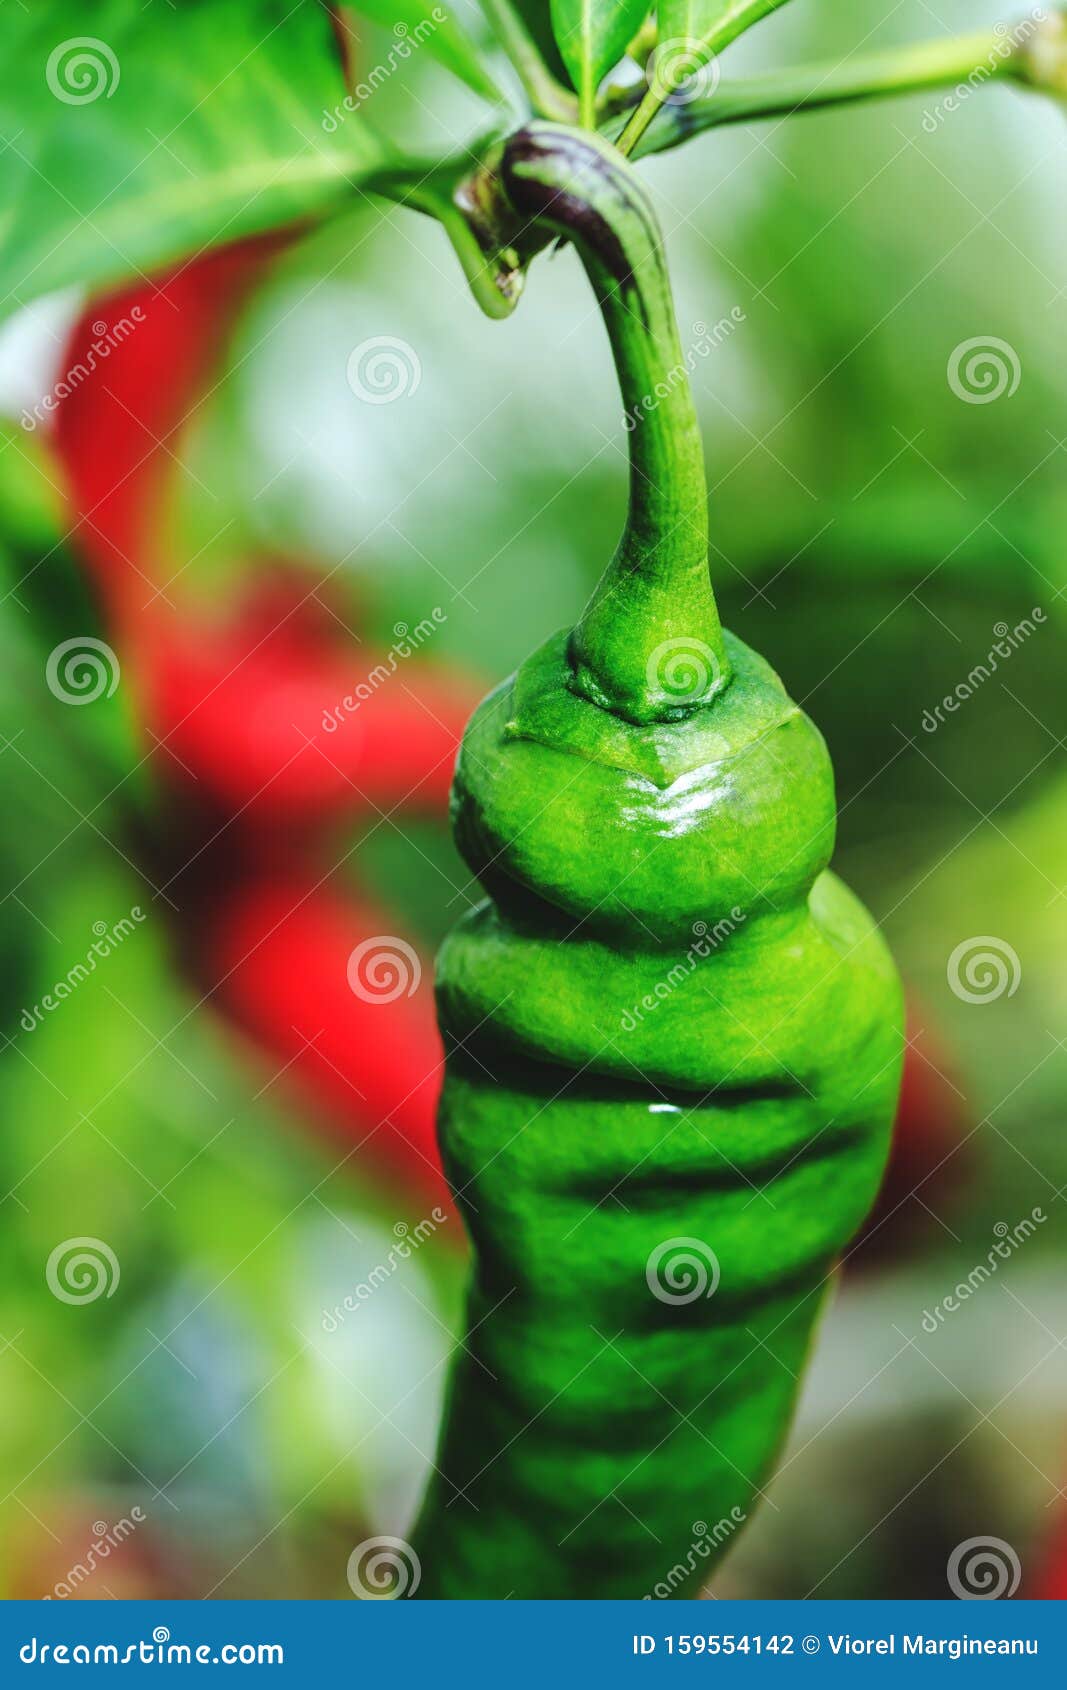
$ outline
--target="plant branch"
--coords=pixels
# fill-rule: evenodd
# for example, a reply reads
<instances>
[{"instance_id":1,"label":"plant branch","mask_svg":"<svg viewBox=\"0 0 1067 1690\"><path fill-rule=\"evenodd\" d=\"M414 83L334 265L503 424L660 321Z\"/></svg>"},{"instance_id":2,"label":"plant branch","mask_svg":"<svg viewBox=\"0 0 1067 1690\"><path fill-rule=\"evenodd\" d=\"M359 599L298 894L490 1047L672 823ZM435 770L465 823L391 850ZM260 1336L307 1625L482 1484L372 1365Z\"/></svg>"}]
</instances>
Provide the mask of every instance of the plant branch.
<instances>
[{"instance_id":1,"label":"plant branch","mask_svg":"<svg viewBox=\"0 0 1067 1690\"><path fill-rule=\"evenodd\" d=\"M577 97L555 78L544 61L523 20L508 0L481 0L482 7L501 46L514 68L536 114L563 123L576 122L578 115Z\"/></svg>"},{"instance_id":2,"label":"plant branch","mask_svg":"<svg viewBox=\"0 0 1067 1690\"><path fill-rule=\"evenodd\" d=\"M699 62L707 63L745 32L784 4L787 0L732 0L725 14L701 37L691 42L679 43L664 43L655 56L649 87L617 143L624 156L631 153L656 115L675 91L668 74L661 63L664 48L686 48L681 57L689 73L695 71Z\"/></svg>"},{"instance_id":3,"label":"plant branch","mask_svg":"<svg viewBox=\"0 0 1067 1690\"><path fill-rule=\"evenodd\" d=\"M965 37L889 49L844 62L815 63L736 82L723 82L712 98L668 106L638 145L637 157L667 150L710 128L875 99L954 87L976 88L989 81L1012 82L1054 95L1067 96L1067 14L1057 12L1039 23L1030 17L1008 31L1003 26Z\"/></svg>"}]
</instances>

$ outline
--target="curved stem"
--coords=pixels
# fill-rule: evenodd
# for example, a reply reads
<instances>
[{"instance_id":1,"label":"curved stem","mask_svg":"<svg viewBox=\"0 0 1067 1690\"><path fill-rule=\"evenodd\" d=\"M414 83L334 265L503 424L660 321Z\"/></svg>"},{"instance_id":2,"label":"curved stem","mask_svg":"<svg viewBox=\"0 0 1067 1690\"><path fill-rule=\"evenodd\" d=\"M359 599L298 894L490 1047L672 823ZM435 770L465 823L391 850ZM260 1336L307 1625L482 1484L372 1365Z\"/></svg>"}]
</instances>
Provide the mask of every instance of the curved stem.
<instances>
[{"instance_id":1,"label":"curved stem","mask_svg":"<svg viewBox=\"0 0 1067 1690\"><path fill-rule=\"evenodd\" d=\"M975 87L992 80L1034 81L1029 59L1010 36L990 30L968 36L887 49L843 62L814 63L735 82L723 82L711 98L667 106L636 149L638 157L675 147L696 133L719 126L860 101L958 86Z\"/></svg>"},{"instance_id":2,"label":"curved stem","mask_svg":"<svg viewBox=\"0 0 1067 1690\"><path fill-rule=\"evenodd\" d=\"M637 723L669 719L705 703L728 680L728 666L708 568L707 492L701 439L688 376L691 360L683 356L657 220L642 183L609 144L593 134L534 122L510 138L501 168L504 188L517 212L570 238L576 246L596 294L612 346L629 433L630 485L627 523L617 551L571 638L574 687L599 705ZM679 649L672 641L702 650L709 686L682 709L659 677L665 649Z\"/></svg>"}]
</instances>

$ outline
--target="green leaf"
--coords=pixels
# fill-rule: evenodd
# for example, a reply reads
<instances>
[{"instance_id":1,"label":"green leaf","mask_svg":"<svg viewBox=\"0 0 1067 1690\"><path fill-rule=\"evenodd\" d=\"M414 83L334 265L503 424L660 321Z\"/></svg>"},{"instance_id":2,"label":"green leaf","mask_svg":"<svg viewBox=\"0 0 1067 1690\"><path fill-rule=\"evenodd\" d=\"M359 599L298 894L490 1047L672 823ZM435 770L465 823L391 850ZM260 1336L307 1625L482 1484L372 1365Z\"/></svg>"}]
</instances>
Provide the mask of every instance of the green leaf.
<instances>
[{"instance_id":1,"label":"green leaf","mask_svg":"<svg viewBox=\"0 0 1067 1690\"><path fill-rule=\"evenodd\" d=\"M734 0L668 0L657 7L660 42L675 40L696 42L704 38L731 10Z\"/></svg>"},{"instance_id":2,"label":"green leaf","mask_svg":"<svg viewBox=\"0 0 1067 1690\"><path fill-rule=\"evenodd\" d=\"M698 62L702 53L709 55L722 49L743 32L783 4L786 0L667 0L657 8L660 44L689 44Z\"/></svg>"},{"instance_id":3,"label":"green leaf","mask_svg":"<svg viewBox=\"0 0 1067 1690\"><path fill-rule=\"evenodd\" d=\"M529 33L550 71L558 78L566 82L570 75L556 40L553 28L551 0L512 0L514 8L524 22Z\"/></svg>"},{"instance_id":4,"label":"green leaf","mask_svg":"<svg viewBox=\"0 0 1067 1690\"><path fill-rule=\"evenodd\" d=\"M131 0L98 0L89 13L77 0L56 0L46 7L5 7L5 72L0 89L0 132L7 144L0 154L0 316L43 293L75 283L95 287L115 284L215 244L330 211L383 161L383 148L359 113L346 106L340 58L325 7L282 0L200 0L173 8Z\"/></svg>"},{"instance_id":5,"label":"green leaf","mask_svg":"<svg viewBox=\"0 0 1067 1690\"><path fill-rule=\"evenodd\" d=\"M392 30L398 40L383 59L402 53L407 59L416 54L422 47L483 97L496 102L503 98L476 46L440 0L359 0L354 9L379 24ZM366 80L373 72L373 64L356 63L356 80Z\"/></svg>"},{"instance_id":6,"label":"green leaf","mask_svg":"<svg viewBox=\"0 0 1067 1690\"><path fill-rule=\"evenodd\" d=\"M759 21L784 4L787 0L668 0L657 8L659 46L654 55L647 93L617 142L624 156L631 154L660 108L676 92L692 80L712 58Z\"/></svg>"},{"instance_id":7,"label":"green leaf","mask_svg":"<svg viewBox=\"0 0 1067 1690\"><path fill-rule=\"evenodd\" d=\"M551 15L557 43L574 85L579 92L583 123L589 128L595 127L595 96L601 80L619 61L649 12L648 0L551 0Z\"/></svg>"}]
</instances>

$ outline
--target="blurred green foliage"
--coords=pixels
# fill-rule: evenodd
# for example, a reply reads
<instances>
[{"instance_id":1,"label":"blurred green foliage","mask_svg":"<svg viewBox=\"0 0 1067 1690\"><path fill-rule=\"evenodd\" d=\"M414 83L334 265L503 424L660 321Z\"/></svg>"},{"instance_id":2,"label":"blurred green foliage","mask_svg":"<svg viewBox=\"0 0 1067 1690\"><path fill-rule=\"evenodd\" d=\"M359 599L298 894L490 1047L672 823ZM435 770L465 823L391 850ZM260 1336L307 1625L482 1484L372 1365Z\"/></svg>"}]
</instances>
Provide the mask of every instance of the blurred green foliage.
<instances>
[{"instance_id":1,"label":"blurred green foliage","mask_svg":"<svg viewBox=\"0 0 1067 1690\"><path fill-rule=\"evenodd\" d=\"M650 167L675 268L683 341L695 344L739 306L745 318L695 364L712 476L716 579L728 624L771 658L827 736L839 775L842 869L881 917L963 1103L970 1142L922 1196L926 1229L903 1258L849 1284L827 1326L795 1443L767 1507L729 1562L723 1594L942 1595L947 1550L978 1530L1008 1537L1034 1567L1066 1464L1055 1298L1062 1283L1067 912L1063 592L1067 588L1064 331L1067 324L1066 129L1060 113L1009 90L981 89L948 116L929 98L720 133ZM169 937L165 890L146 884L137 841L153 796L129 775L140 760L121 687L111 710L65 708L47 693L42 670L51 642L91 629L75 575L26 489L23 441L0 450L7 597L0 612L0 726L8 799L4 873L4 1217L0 1323L0 1420L11 1576L65 1495L143 1499L157 1537L198 1595L239 1565L222 1594L345 1594L344 1559L363 1523L394 1530L420 1481L454 1306L457 1266L431 1247L358 1332L327 1343L319 1319L386 1247L397 1201L317 1142L179 978ZM369 634L447 609L434 654L494 682L577 609L615 543L625 492L625 456L609 361L572 255L538 262L515 320L493 325L480 318L440 230L409 214L360 203L288 254L239 327L228 373L189 441L181 512L190 596L225 596L255 550L292 553L343 581ZM438 824L404 825L401 839L379 829L354 861L430 943L451 923L466 876ZM794 7L737 51L741 70L776 46L783 62L930 33L928 9L859 0L846 8ZM44 1264L57 1241L87 1234L111 1242L128 1295L71 1308L47 1293ZM1022 1256L932 1340L920 1319L987 1251L996 1223L1013 1224L1037 1204L1050 1218ZM352 348L385 333L416 350L422 380L402 404L361 406L344 377ZM59 1012L26 1034L17 1017L84 953L95 920L115 921L139 902L150 917ZM950 990L947 962L960 942L985 934L1012 947L1022 970L1014 995L969 1004ZM947 370L962 343L990 335L1010 346L1022 372L1017 393L980 406L958 398ZM1048 620L933 733L922 726L929 713L1035 605ZM389 121L419 133L421 66L377 94ZM939 9L945 28L975 26L975 7L955 0Z\"/></svg>"},{"instance_id":2,"label":"blurred green foliage","mask_svg":"<svg viewBox=\"0 0 1067 1690\"><path fill-rule=\"evenodd\" d=\"M373 1519L410 1512L429 1456L459 1290L456 1249L434 1239L339 1330L326 1319L388 1254L410 1200L368 1180L353 1154L294 1121L279 1077L243 1055L177 971L175 910L165 884L152 884L149 833L161 812L129 711L128 685L83 707L65 702L46 683L46 656L62 640L103 634L82 580L43 505L24 497L42 463L16 435L4 441L2 485L20 484L20 496L6 501L0 628L0 744L9 820L3 847L3 1010L0 1277L0 1492L6 1593L41 1595L87 1557L95 1522L144 1517L123 1553L134 1592L344 1594L347 1550ZM66 1261L71 1241L86 1240L111 1290L89 1298ZM97 1569L81 1593L106 1595L108 1574ZM278 1520L296 1514L294 1532L277 1537Z\"/></svg>"}]
</instances>

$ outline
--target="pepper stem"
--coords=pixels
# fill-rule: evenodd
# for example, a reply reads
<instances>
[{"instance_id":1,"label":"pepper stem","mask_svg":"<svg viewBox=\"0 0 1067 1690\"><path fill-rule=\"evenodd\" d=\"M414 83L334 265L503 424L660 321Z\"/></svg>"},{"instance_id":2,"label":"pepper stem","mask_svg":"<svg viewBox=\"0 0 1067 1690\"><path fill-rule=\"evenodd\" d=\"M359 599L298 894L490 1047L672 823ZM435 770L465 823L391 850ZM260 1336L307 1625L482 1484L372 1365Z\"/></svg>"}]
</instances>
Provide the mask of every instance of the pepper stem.
<instances>
[{"instance_id":1,"label":"pepper stem","mask_svg":"<svg viewBox=\"0 0 1067 1690\"><path fill-rule=\"evenodd\" d=\"M600 706L638 724L677 718L708 702L730 677L709 571L707 493L702 444L657 221L644 187L621 155L599 136L545 122L533 122L515 134L505 148L502 170L505 191L518 212L573 240L596 294L612 346L629 434L630 483L627 521L619 547L571 637L572 686Z\"/></svg>"}]
</instances>

